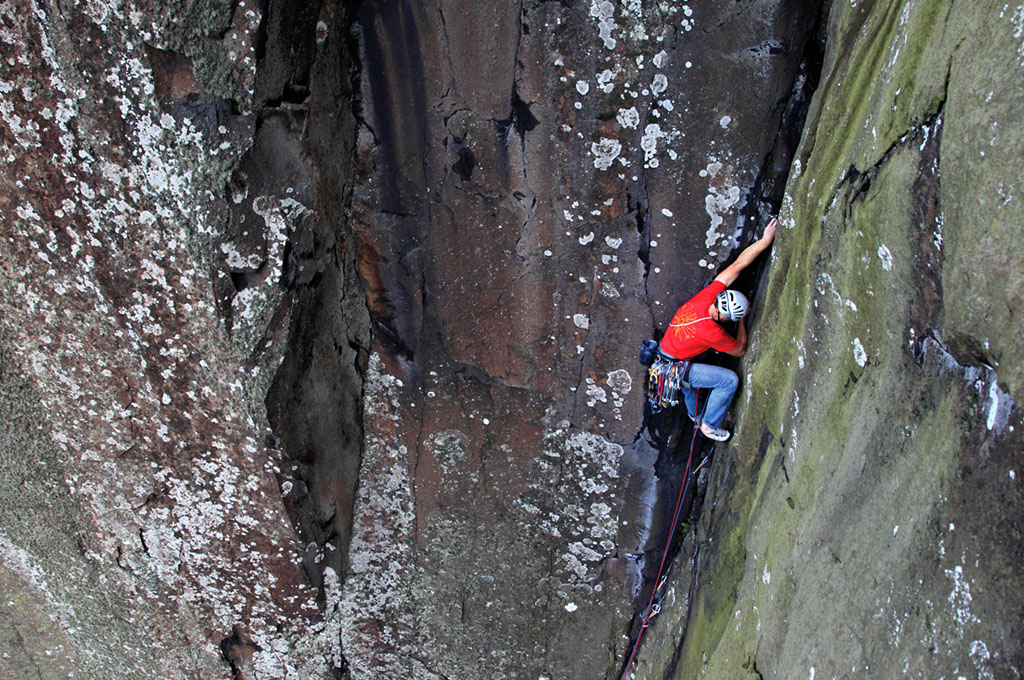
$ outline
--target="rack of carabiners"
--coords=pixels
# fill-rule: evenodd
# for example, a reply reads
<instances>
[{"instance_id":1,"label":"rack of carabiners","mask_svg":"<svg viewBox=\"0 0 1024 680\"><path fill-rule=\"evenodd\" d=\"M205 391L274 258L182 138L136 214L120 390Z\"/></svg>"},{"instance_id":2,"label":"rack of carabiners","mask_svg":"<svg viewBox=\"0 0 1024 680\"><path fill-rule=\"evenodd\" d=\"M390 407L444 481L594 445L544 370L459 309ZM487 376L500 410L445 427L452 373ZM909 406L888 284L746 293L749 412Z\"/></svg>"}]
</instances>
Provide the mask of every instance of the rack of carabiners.
<instances>
[{"instance_id":1,"label":"rack of carabiners","mask_svg":"<svg viewBox=\"0 0 1024 680\"><path fill-rule=\"evenodd\" d=\"M679 403L679 394L686 367L686 362L667 359L658 354L650 366L648 376L648 396L652 413L657 413L666 408L671 408Z\"/></svg>"}]
</instances>

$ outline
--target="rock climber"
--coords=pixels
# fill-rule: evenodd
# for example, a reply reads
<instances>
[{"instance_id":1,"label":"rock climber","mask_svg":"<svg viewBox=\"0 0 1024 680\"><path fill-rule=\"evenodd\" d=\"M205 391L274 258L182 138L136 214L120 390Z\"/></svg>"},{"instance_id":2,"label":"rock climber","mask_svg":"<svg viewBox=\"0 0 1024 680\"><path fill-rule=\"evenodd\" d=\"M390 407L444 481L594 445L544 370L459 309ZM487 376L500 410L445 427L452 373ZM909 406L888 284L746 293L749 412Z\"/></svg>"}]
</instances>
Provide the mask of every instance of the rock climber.
<instances>
[{"instance_id":1,"label":"rock climber","mask_svg":"<svg viewBox=\"0 0 1024 680\"><path fill-rule=\"evenodd\" d=\"M742 293L727 288L737 279L738 275L772 245L778 221L774 218L766 225L762 238L745 248L733 262L717 275L714 281L681 306L674 315L659 346L659 352L663 359L687 363L710 348L738 358L743 356L747 346L747 332L745 318L750 302ZM687 414L696 422L697 388L711 389L699 427L705 436L716 441L726 441L731 433L719 427L732 400L738 381L736 373L724 367L693 362L689 367L688 381L691 389L682 388ZM738 321L736 336L731 335L720 325L728 321Z\"/></svg>"}]
</instances>

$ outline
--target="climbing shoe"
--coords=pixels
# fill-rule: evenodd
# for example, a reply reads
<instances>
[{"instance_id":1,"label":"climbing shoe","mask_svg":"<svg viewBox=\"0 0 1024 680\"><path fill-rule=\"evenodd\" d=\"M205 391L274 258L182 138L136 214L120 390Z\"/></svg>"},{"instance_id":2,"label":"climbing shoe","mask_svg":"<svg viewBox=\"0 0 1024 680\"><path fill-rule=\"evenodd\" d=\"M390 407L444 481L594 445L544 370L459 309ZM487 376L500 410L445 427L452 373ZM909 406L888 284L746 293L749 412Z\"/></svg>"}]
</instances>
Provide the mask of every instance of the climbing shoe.
<instances>
[{"instance_id":1,"label":"climbing shoe","mask_svg":"<svg viewBox=\"0 0 1024 680\"><path fill-rule=\"evenodd\" d=\"M704 436L715 441L722 442L728 440L731 435L727 430L712 427L705 423L701 425L700 429Z\"/></svg>"}]
</instances>

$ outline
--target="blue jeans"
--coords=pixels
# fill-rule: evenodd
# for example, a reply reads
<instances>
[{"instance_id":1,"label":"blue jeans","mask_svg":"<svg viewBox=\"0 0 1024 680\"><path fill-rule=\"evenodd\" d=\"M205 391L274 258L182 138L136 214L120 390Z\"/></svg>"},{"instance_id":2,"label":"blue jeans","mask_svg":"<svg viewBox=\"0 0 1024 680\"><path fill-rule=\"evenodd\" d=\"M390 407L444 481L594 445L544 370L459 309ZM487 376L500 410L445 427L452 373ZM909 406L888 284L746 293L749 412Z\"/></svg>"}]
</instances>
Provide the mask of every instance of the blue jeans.
<instances>
[{"instance_id":1,"label":"blue jeans","mask_svg":"<svg viewBox=\"0 0 1024 680\"><path fill-rule=\"evenodd\" d=\"M719 427L733 398L738 382L738 376L731 370L717 366L699 363L694 363L690 370L689 380L692 388L711 389L706 404L702 421L712 427ZM696 389L684 390L684 400L688 413L692 416L696 414L697 398Z\"/></svg>"}]
</instances>

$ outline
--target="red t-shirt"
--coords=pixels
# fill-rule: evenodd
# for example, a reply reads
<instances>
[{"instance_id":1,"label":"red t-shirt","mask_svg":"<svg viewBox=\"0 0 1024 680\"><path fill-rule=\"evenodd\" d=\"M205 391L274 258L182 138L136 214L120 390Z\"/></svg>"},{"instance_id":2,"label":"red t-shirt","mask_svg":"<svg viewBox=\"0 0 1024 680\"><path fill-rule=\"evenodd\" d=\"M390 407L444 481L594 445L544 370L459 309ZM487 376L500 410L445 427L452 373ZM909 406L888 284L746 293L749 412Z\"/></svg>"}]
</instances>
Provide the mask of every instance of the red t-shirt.
<instances>
[{"instance_id":1,"label":"red t-shirt","mask_svg":"<svg viewBox=\"0 0 1024 680\"><path fill-rule=\"evenodd\" d=\"M716 280L702 290L681 306L675 314L660 344L662 351L680 360L692 359L710 348L722 352L729 352L737 346L737 340L726 332L718 323L710 319L708 312L709 307L726 287L724 283Z\"/></svg>"}]
</instances>

